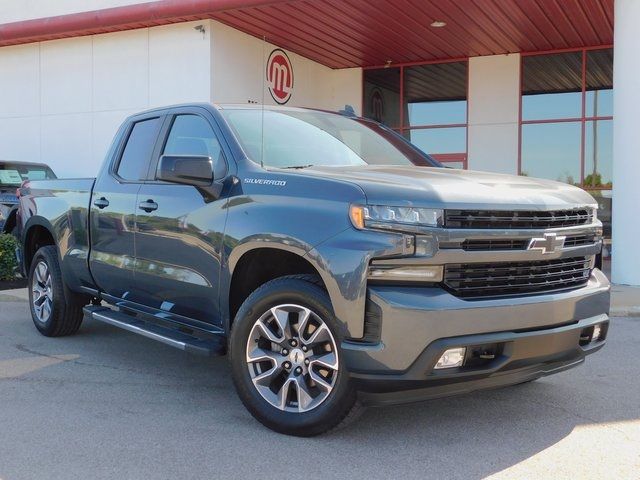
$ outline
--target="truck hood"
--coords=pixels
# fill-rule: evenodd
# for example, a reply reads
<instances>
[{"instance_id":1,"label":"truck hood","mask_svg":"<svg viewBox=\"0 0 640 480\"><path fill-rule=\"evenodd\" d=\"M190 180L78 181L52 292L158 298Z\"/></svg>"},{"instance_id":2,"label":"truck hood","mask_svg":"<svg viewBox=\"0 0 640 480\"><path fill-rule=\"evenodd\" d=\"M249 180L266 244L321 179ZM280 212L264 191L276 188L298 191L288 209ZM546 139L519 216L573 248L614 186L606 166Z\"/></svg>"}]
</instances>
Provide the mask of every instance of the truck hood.
<instances>
[{"instance_id":1,"label":"truck hood","mask_svg":"<svg viewBox=\"0 0 640 480\"><path fill-rule=\"evenodd\" d=\"M443 168L408 166L356 166L352 167L308 167L303 173L355 183L363 190L369 204L384 204L402 206L416 206L440 208L480 209L516 209L539 210L565 209L590 205L596 207L597 203L592 196L580 188L554 181L511 175Z\"/></svg>"}]
</instances>

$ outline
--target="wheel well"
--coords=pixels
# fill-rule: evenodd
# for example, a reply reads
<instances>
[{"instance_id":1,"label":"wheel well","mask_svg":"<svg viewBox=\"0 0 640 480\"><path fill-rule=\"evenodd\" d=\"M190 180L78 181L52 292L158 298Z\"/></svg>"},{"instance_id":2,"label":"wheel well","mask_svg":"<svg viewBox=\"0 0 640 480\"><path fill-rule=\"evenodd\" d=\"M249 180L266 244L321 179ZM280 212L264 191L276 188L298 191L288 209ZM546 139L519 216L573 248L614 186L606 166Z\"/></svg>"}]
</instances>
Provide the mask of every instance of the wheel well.
<instances>
[{"instance_id":1,"label":"wheel well","mask_svg":"<svg viewBox=\"0 0 640 480\"><path fill-rule=\"evenodd\" d=\"M28 272L30 267L31 262L36 253L41 247L49 245L55 245L54 238L47 228L40 225L35 225L28 230L25 237L24 250L24 257L25 271Z\"/></svg>"},{"instance_id":2,"label":"wheel well","mask_svg":"<svg viewBox=\"0 0 640 480\"><path fill-rule=\"evenodd\" d=\"M232 322L241 305L252 292L265 283L276 278L289 275L310 274L320 277L318 272L310 262L298 255L287 251L271 248L259 248L245 253L240 259L235 267L231 281L229 296L229 311Z\"/></svg>"}]
</instances>

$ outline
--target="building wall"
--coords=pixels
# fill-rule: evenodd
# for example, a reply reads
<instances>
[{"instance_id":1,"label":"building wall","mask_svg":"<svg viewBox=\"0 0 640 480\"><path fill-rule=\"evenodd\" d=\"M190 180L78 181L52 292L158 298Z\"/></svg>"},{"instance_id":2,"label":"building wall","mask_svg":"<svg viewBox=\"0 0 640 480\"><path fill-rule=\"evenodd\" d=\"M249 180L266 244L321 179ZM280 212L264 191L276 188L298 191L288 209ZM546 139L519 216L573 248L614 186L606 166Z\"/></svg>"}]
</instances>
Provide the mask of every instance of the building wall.
<instances>
[{"instance_id":1,"label":"building wall","mask_svg":"<svg viewBox=\"0 0 640 480\"><path fill-rule=\"evenodd\" d=\"M128 115L148 108L186 102L261 102L264 74L263 53L267 56L274 46L213 21L202 21L0 48L0 156L4 160L40 161L50 164L60 176L94 176L117 127ZM361 69L333 70L291 53L295 79L291 105L340 110L348 102L360 113L362 79ZM266 103L274 103L266 89L264 95ZM196 30L197 25L204 27L204 31Z\"/></svg>"},{"instance_id":2,"label":"building wall","mask_svg":"<svg viewBox=\"0 0 640 480\"><path fill-rule=\"evenodd\" d=\"M469 58L468 135L468 169L517 174L518 168L519 107L520 97L520 54L512 54Z\"/></svg>"},{"instance_id":3,"label":"building wall","mask_svg":"<svg viewBox=\"0 0 640 480\"><path fill-rule=\"evenodd\" d=\"M155 106L186 101L208 101L210 97L210 38L193 29L197 22L121 32L0 48L0 157L7 160L42 161L50 164L60 176L88 176L96 173L113 134L124 118L134 112Z\"/></svg>"},{"instance_id":4,"label":"building wall","mask_svg":"<svg viewBox=\"0 0 640 480\"><path fill-rule=\"evenodd\" d=\"M269 55L276 45L245 34L218 22L210 21L209 26L212 32L212 98L214 103L236 103L245 104L249 102L275 104L269 93L265 78L265 63ZM343 109L346 103L352 105L357 112L361 113L362 93L362 69L358 68L334 70L293 53L287 52L294 71L294 91L288 104L297 106L337 110Z\"/></svg>"}]
</instances>

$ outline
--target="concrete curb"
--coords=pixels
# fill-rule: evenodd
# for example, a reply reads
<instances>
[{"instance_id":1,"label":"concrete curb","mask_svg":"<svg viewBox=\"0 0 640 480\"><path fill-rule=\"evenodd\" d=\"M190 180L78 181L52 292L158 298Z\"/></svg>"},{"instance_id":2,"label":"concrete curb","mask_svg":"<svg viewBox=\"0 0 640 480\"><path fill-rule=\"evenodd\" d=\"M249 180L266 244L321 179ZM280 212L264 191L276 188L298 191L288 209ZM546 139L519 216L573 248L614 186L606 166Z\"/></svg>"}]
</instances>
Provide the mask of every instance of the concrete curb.
<instances>
[{"instance_id":1,"label":"concrete curb","mask_svg":"<svg viewBox=\"0 0 640 480\"><path fill-rule=\"evenodd\" d=\"M635 307L630 307L612 308L610 311L610 317L640 317L640 305Z\"/></svg>"}]
</instances>

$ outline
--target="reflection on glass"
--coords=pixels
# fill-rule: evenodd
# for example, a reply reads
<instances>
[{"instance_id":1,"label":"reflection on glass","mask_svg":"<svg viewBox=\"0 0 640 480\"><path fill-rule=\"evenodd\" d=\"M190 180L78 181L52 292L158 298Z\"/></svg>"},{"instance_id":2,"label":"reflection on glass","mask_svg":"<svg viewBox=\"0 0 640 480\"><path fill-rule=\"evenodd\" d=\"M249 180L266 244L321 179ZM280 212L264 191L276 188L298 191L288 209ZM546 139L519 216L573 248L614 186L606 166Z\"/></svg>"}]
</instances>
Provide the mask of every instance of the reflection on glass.
<instances>
[{"instance_id":1,"label":"reflection on glass","mask_svg":"<svg viewBox=\"0 0 640 480\"><path fill-rule=\"evenodd\" d=\"M585 127L585 174L584 185L586 188L593 187L611 187L612 178L613 148L612 144L613 138L613 120L598 120L596 121L587 121Z\"/></svg>"},{"instance_id":2,"label":"reflection on glass","mask_svg":"<svg viewBox=\"0 0 640 480\"><path fill-rule=\"evenodd\" d=\"M587 117L600 117L613 116L613 89L601 89L603 90L586 91L586 100L585 108Z\"/></svg>"},{"instance_id":3,"label":"reflection on glass","mask_svg":"<svg viewBox=\"0 0 640 480\"><path fill-rule=\"evenodd\" d=\"M391 127L396 127L400 126L400 68L382 68L382 69L364 70L364 103L363 107L364 117L372 119L385 124Z\"/></svg>"},{"instance_id":4,"label":"reflection on glass","mask_svg":"<svg viewBox=\"0 0 640 480\"><path fill-rule=\"evenodd\" d=\"M407 67L404 71L404 100L405 122L407 126L417 126L459 124L467 124L467 62L447 63Z\"/></svg>"},{"instance_id":5,"label":"reflection on glass","mask_svg":"<svg viewBox=\"0 0 640 480\"><path fill-rule=\"evenodd\" d=\"M586 116L590 117L597 116L613 116L613 49L606 49L604 50L596 50L587 52L586 77Z\"/></svg>"},{"instance_id":6,"label":"reflection on glass","mask_svg":"<svg viewBox=\"0 0 640 480\"><path fill-rule=\"evenodd\" d=\"M523 95L522 100L522 115L523 120L542 120L572 118L580 118L582 114L581 99L581 92L570 92L568 93L536 94L534 95Z\"/></svg>"},{"instance_id":7,"label":"reflection on glass","mask_svg":"<svg viewBox=\"0 0 640 480\"><path fill-rule=\"evenodd\" d=\"M414 103L408 104L408 108L407 125L412 126L445 125L448 124L465 124L467 116L467 103L465 99L462 101L441 101Z\"/></svg>"},{"instance_id":8,"label":"reflection on glass","mask_svg":"<svg viewBox=\"0 0 640 480\"><path fill-rule=\"evenodd\" d=\"M560 123L526 124L522 126L522 174L533 177L540 177L572 184L580 184L581 130L581 124L577 122Z\"/></svg>"},{"instance_id":9,"label":"reflection on glass","mask_svg":"<svg viewBox=\"0 0 640 480\"><path fill-rule=\"evenodd\" d=\"M523 58L522 69L522 120L538 120L582 117L582 52L572 52L559 54L527 56Z\"/></svg>"},{"instance_id":10,"label":"reflection on glass","mask_svg":"<svg viewBox=\"0 0 640 480\"><path fill-rule=\"evenodd\" d=\"M466 127L453 127L449 128L415 129L404 132L406 138L423 151L430 154L439 154L462 153L466 153Z\"/></svg>"}]
</instances>

